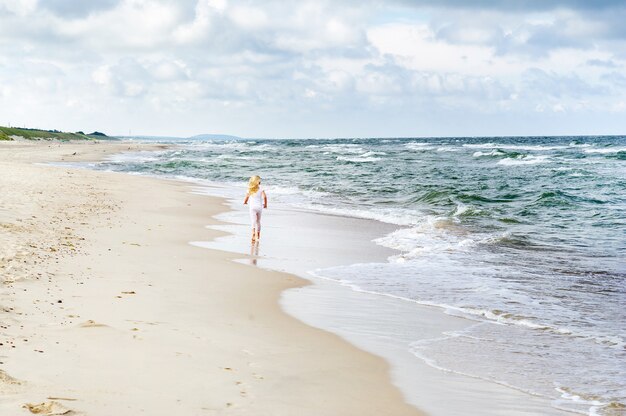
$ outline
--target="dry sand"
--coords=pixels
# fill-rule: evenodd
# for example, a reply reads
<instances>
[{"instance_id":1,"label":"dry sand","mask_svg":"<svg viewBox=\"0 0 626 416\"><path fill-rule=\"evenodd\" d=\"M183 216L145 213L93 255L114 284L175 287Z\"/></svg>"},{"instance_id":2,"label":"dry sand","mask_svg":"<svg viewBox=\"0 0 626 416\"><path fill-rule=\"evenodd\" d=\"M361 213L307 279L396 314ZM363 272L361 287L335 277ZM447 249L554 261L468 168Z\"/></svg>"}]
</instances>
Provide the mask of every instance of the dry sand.
<instances>
[{"instance_id":1,"label":"dry sand","mask_svg":"<svg viewBox=\"0 0 626 416\"><path fill-rule=\"evenodd\" d=\"M136 176L41 165L32 162L90 160L137 146L119 143L79 143L21 142L0 145L0 414L173 415L415 415L421 413L405 403L399 391L390 382L388 365L381 359L353 347L336 336L305 325L282 312L277 301L282 290L307 283L295 276L262 270L231 261L234 255L192 246L187 242L212 239L220 232L204 228L224 206L222 200L190 193L188 184Z\"/></svg>"}]
</instances>

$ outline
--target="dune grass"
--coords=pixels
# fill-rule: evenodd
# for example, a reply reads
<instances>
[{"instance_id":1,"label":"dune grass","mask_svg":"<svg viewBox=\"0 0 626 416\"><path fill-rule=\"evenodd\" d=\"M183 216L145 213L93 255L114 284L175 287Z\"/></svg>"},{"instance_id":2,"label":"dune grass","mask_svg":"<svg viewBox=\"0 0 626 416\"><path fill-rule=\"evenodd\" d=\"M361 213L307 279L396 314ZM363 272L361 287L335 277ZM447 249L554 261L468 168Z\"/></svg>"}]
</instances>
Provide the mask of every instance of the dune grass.
<instances>
[{"instance_id":1,"label":"dune grass","mask_svg":"<svg viewBox=\"0 0 626 416\"><path fill-rule=\"evenodd\" d=\"M24 128L4 127L0 126L0 140L13 140L14 136L32 140L61 140L65 141L72 140L84 140L107 139L110 137L100 134L85 134L82 132L71 133L67 132L63 132L56 130L44 130Z\"/></svg>"}]
</instances>

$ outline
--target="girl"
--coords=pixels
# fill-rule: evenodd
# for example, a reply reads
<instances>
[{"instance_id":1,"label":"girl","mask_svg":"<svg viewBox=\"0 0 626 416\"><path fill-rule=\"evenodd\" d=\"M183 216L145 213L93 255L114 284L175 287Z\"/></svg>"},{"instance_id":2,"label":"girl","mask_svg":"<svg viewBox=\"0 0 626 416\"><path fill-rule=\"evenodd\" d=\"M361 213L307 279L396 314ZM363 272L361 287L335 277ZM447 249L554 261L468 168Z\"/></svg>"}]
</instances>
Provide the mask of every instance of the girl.
<instances>
[{"instance_id":1,"label":"girl","mask_svg":"<svg viewBox=\"0 0 626 416\"><path fill-rule=\"evenodd\" d=\"M261 179L259 176L255 175L249 179L248 190L247 194L244 200L244 205L249 203L249 210L252 228L252 242L258 241L260 238L261 224L261 217L263 208L267 208L267 198L264 190L260 189Z\"/></svg>"}]
</instances>

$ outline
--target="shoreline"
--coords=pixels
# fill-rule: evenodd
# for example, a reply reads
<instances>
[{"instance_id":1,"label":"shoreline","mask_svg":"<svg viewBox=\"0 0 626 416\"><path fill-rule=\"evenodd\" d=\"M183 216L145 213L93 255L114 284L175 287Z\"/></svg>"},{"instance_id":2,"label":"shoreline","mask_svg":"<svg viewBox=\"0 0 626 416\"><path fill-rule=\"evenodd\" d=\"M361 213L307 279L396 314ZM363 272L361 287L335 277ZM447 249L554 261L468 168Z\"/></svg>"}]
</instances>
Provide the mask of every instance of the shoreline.
<instances>
[{"instance_id":1,"label":"shoreline","mask_svg":"<svg viewBox=\"0 0 626 416\"><path fill-rule=\"evenodd\" d=\"M3 204L1 219L15 253L3 253L3 257L26 260L18 266L2 269L14 281L4 284L0 305L4 308L1 350L0 409L30 414L22 405L45 403L49 415L62 408L90 415L146 411L156 414L399 414L422 414L405 402L390 380L388 363L356 348L335 335L310 327L280 310L279 295L287 288L304 286L304 281L292 275L252 268L230 261L239 256L194 247L187 242L213 238L221 233L204 228L223 207L223 201L190 193L188 183L139 176L36 165L32 162L83 161L118 152L127 144L46 143L0 146L0 164L9 175L2 178L3 186L24 191ZM28 201L32 219L16 209ZM50 237L65 232L53 245ZM49 245L45 255L32 257Z\"/></svg>"},{"instance_id":2,"label":"shoreline","mask_svg":"<svg viewBox=\"0 0 626 416\"><path fill-rule=\"evenodd\" d=\"M309 270L313 268L339 267L357 263L383 262L398 252L371 242L396 227L370 219L341 216L297 209L273 202L272 215L267 217L265 225L275 240L289 239L289 235L298 235L301 240L306 241L307 250L299 250L296 242L294 247L272 241L261 242L260 256L252 261L242 258L240 262L265 269L285 271L306 279L311 284L286 290L281 297L281 305L288 314L312 326L336 334L361 349L383 358L391 365L392 380L403 392L408 402L433 415L520 415L533 414L556 415L587 414L560 407L549 398L511 385L442 367L416 352L415 345L446 337L451 333L461 334L468 328L484 322L446 313L444 308L384 294L355 289L350 284L317 275ZM193 242L200 247L224 250L246 256L249 245L246 209L241 207L238 200L227 197L231 211L218 215L218 220L227 223L209 228L228 233L208 243ZM220 195L220 186L204 185L208 195ZM454 397L454 400L441 400L442 397ZM332 255L339 249L341 256ZM323 242L319 234L324 234Z\"/></svg>"}]
</instances>

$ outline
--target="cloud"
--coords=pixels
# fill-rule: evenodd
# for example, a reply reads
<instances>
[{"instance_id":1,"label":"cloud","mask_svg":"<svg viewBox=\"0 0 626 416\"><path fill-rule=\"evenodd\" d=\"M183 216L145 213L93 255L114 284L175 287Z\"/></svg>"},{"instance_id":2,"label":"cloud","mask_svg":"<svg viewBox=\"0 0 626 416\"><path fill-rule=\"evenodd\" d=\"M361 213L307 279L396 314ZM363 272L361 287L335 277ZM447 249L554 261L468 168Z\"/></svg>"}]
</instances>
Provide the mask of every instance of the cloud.
<instances>
[{"instance_id":1,"label":"cloud","mask_svg":"<svg viewBox=\"0 0 626 416\"><path fill-rule=\"evenodd\" d=\"M586 61L586 65L597 67L608 68L615 68L620 67L613 60L607 59L609 60L595 59L590 59Z\"/></svg>"},{"instance_id":2,"label":"cloud","mask_svg":"<svg viewBox=\"0 0 626 416\"><path fill-rule=\"evenodd\" d=\"M47 10L58 16L68 18L79 18L87 16L90 14L107 10L112 9L120 3L120 0L100 0L78 1L56 0L39 0L38 4L41 9Z\"/></svg>"},{"instance_id":3,"label":"cloud","mask_svg":"<svg viewBox=\"0 0 626 416\"><path fill-rule=\"evenodd\" d=\"M617 108L626 100L626 86L618 76L626 70L626 42L620 18L626 16L626 8L615 2L522 1L518 2L462 1L396 1L392 2L309 0L288 3L276 0L95 0L87 2L66 2L58 0L0 1L0 104L11 118L76 123L100 122L97 115L105 114L113 129L135 123L152 133L176 134L176 129L187 128L200 132L218 126L222 131L259 136L264 134L305 135L300 125L331 136L335 128L345 132L380 126L407 128L426 113L443 133L452 114L480 130L484 117L523 115L553 112L585 116ZM96 129L82 125L68 129ZM71 117L65 112L71 106Z\"/></svg>"},{"instance_id":4,"label":"cloud","mask_svg":"<svg viewBox=\"0 0 626 416\"><path fill-rule=\"evenodd\" d=\"M556 51L566 49L588 50L596 49L603 43L609 43L612 39L604 17L583 16L570 10L561 10L550 14L511 15L499 12L484 12L476 16L456 12L437 16L431 23L431 28L438 40L459 45L479 45L491 47L498 55L523 55L533 57L544 57Z\"/></svg>"},{"instance_id":5,"label":"cloud","mask_svg":"<svg viewBox=\"0 0 626 416\"><path fill-rule=\"evenodd\" d=\"M0 17L4 13L12 14L19 16L25 16L31 13L36 10L37 4L37 0L0 0Z\"/></svg>"},{"instance_id":6,"label":"cloud","mask_svg":"<svg viewBox=\"0 0 626 416\"><path fill-rule=\"evenodd\" d=\"M608 84L609 88L613 88L621 86L622 87L626 87L626 75L622 72L623 73L617 72L612 72L601 75L601 80Z\"/></svg>"},{"instance_id":7,"label":"cloud","mask_svg":"<svg viewBox=\"0 0 626 416\"><path fill-rule=\"evenodd\" d=\"M136 97L145 94L152 80L150 72L142 65L132 58L126 58L114 65L104 65L96 68L91 77L95 83L103 87L105 91L114 95L118 95L126 97Z\"/></svg>"},{"instance_id":8,"label":"cloud","mask_svg":"<svg viewBox=\"0 0 626 416\"><path fill-rule=\"evenodd\" d=\"M574 73L568 74L560 74L553 72L549 72L536 68L529 68L523 74L523 86L525 90L543 96L548 96L561 98L566 97L578 98L604 94L609 93L603 85L593 85L585 81Z\"/></svg>"},{"instance_id":9,"label":"cloud","mask_svg":"<svg viewBox=\"0 0 626 416\"><path fill-rule=\"evenodd\" d=\"M625 7L623 1L619 0L597 0L593 1L579 0L528 0L506 1L479 0L401 0L397 2L406 6L417 7L425 7L446 8L470 10L493 10L513 12L526 11L547 11L561 8L586 11L593 10L620 9Z\"/></svg>"}]
</instances>

